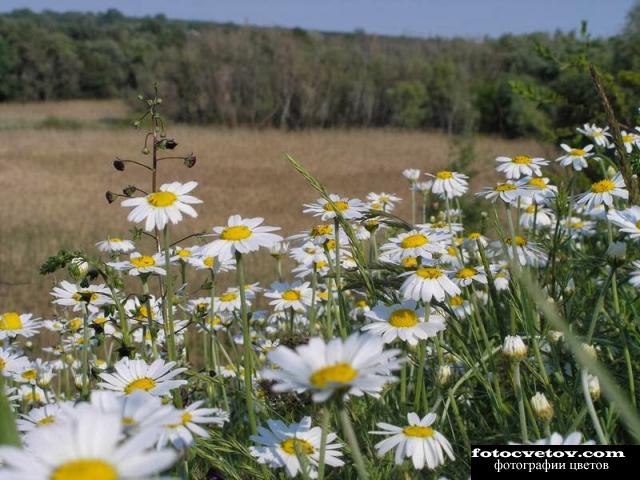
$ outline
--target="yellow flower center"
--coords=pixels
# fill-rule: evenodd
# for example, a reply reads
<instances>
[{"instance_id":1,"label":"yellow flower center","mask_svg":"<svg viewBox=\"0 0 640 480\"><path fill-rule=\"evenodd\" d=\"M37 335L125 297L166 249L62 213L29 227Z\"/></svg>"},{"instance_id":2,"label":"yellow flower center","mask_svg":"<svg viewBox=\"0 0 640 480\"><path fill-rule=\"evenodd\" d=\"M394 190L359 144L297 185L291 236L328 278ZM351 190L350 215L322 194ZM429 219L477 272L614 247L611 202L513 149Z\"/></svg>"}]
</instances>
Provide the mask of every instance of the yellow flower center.
<instances>
[{"instance_id":1,"label":"yellow flower center","mask_svg":"<svg viewBox=\"0 0 640 480\"><path fill-rule=\"evenodd\" d=\"M517 189L516 185L509 183L503 183L505 184L500 184L496 185L495 190L495 191L500 192L512 191Z\"/></svg>"},{"instance_id":2,"label":"yellow flower center","mask_svg":"<svg viewBox=\"0 0 640 480\"><path fill-rule=\"evenodd\" d=\"M639 221L635 223L636 228L640 229L640 221Z\"/></svg>"},{"instance_id":3,"label":"yellow flower center","mask_svg":"<svg viewBox=\"0 0 640 480\"><path fill-rule=\"evenodd\" d=\"M190 250L183 249L178 251L178 256L183 258L190 257L192 254Z\"/></svg>"},{"instance_id":4,"label":"yellow flower center","mask_svg":"<svg viewBox=\"0 0 640 480\"><path fill-rule=\"evenodd\" d=\"M215 264L215 258L210 256L209 257L205 257L203 261L203 264L209 268L213 268L213 267Z\"/></svg>"},{"instance_id":5,"label":"yellow flower center","mask_svg":"<svg viewBox=\"0 0 640 480\"><path fill-rule=\"evenodd\" d=\"M287 454L292 455L296 455L296 448L302 453L306 455L314 454L315 450L311 443L305 440L292 438L288 438L281 443L281 447Z\"/></svg>"},{"instance_id":6,"label":"yellow flower center","mask_svg":"<svg viewBox=\"0 0 640 480\"><path fill-rule=\"evenodd\" d=\"M577 222L572 222L570 225L570 227L576 229L580 229L584 227L584 222L580 221L575 221Z\"/></svg>"},{"instance_id":7,"label":"yellow flower center","mask_svg":"<svg viewBox=\"0 0 640 480\"><path fill-rule=\"evenodd\" d=\"M22 371L21 377L26 380L35 380L37 377L37 371L34 369L28 369L23 372Z\"/></svg>"},{"instance_id":8,"label":"yellow flower center","mask_svg":"<svg viewBox=\"0 0 640 480\"><path fill-rule=\"evenodd\" d=\"M457 295L450 298L449 301L450 305L456 307L463 305L464 301L464 298L461 296Z\"/></svg>"},{"instance_id":9,"label":"yellow flower center","mask_svg":"<svg viewBox=\"0 0 640 480\"><path fill-rule=\"evenodd\" d=\"M431 227L435 229L440 229L444 228L448 226L448 223L443 221L439 222L436 222L431 224Z\"/></svg>"},{"instance_id":10,"label":"yellow flower center","mask_svg":"<svg viewBox=\"0 0 640 480\"><path fill-rule=\"evenodd\" d=\"M335 240L331 239L330 239L325 242L325 245L328 250L335 250L336 246L336 244Z\"/></svg>"},{"instance_id":11,"label":"yellow flower center","mask_svg":"<svg viewBox=\"0 0 640 480\"><path fill-rule=\"evenodd\" d=\"M85 301L89 303L93 302L97 299L97 295L95 292L91 292L87 290L80 290L82 291L75 292L72 296L72 298L76 301Z\"/></svg>"},{"instance_id":12,"label":"yellow flower center","mask_svg":"<svg viewBox=\"0 0 640 480\"><path fill-rule=\"evenodd\" d=\"M334 211L341 212L346 210L350 207L346 201L339 200L333 202L333 205L335 205L335 209L330 202L325 203L323 207L325 211Z\"/></svg>"},{"instance_id":13,"label":"yellow flower center","mask_svg":"<svg viewBox=\"0 0 640 480\"><path fill-rule=\"evenodd\" d=\"M346 384L355 379L358 373L349 363L338 363L333 365L322 368L316 371L311 375L310 380L311 384L318 388L324 388L329 384Z\"/></svg>"},{"instance_id":14,"label":"yellow flower center","mask_svg":"<svg viewBox=\"0 0 640 480\"><path fill-rule=\"evenodd\" d=\"M447 180L453 178L453 173L449 171L444 170L436 173L436 178L440 179L441 180Z\"/></svg>"},{"instance_id":15,"label":"yellow flower center","mask_svg":"<svg viewBox=\"0 0 640 480\"><path fill-rule=\"evenodd\" d=\"M4 369L6 365L6 361L2 358L0 356L0 372Z\"/></svg>"},{"instance_id":16,"label":"yellow flower center","mask_svg":"<svg viewBox=\"0 0 640 480\"><path fill-rule=\"evenodd\" d=\"M207 320L208 325L211 326L216 326L220 324L221 322L221 318L218 316L214 317L209 317Z\"/></svg>"},{"instance_id":17,"label":"yellow flower center","mask_svg":"<svg viewBox=\"0 0 640 480\"><path fill-rule=\"evenodd\" d=\"M546 184L543 178L537 177L535 177L530 179L527 183L527 185L542 189L546 188Z\"/></svg>"},{"instance_id":18,"label":"yellow flower center","mask_svg":"<svg viewBox=\"0 0 640 480\"><path fill-rule=\"evenodd\" d=\"M516 246L523 247L527 245L529 241L525 238L521 236L516 235L514 238ZM511 245L512 243L512 239L507 237L506 242Z\"/></svg>"},{"instance_id":19,"label":"yellow flower center","mask_svg":"<svg viewBox=\"0 0 640 480\"><path fill-rule=\"evenodd\" d=\"M290 289L291 290L286 290L282 295L282 299L289 301L295 301L300 300L301 296L300 292L296 290Z\"/></svg>"},{"instance_id":20,"label":"yellow flower center","mask_svg":"<svg viewBox=\"0 0 640 480\"><path fill-rule=\"evenodd\" d=\"M102 325L106 323L107 321L108 320L104 317L98 317L94 319L94 323L98 325Z\"/></svg>"},{"instance_id":21,"label":"yellow flower center","mask_svg":"<svg viewBox=\"0 0 640 480\"><path fill-rule=\"evenodd\" d=\"M109 236L108 241L114 243L118 243L122 242L122 239L118 237L110 237Z\"/></svg>"},{"instance_id":22,"label":"yellow flower center","mask_svg":"<svg viewBox=\"0 0 640 480\"><path fill-rule=\"evenodd\" d=\"M22 322L19 314L15 312L5 312L0 318L0 330L18 330L22 328Z\"/></svg>"},{"instance_id":23,"label":"yellow flower center","mask_svg":"<svg viewBox=\"0 0 640 480\"><path fill-rule=\"evenodd\" d=\"M417 258L415 257L407 257L403 259L402 258L402 263L405 268L413 268L417 266Z\"/></svg>"},{"instance_id":24,"label":"yellow flower center","mask_svg":"<svg viewBox=\"0 0 640 480\"><path fill-rule=\"evenodd\" d=\"M516 156L512 158L512 163L524 165L527 165L531 163L531 158L528 156L522 155L520 156Z\"/></svg>"},{"instance_id":25,"label":"yellow flower center","mask_svg":"<svg viewBox=\"0 0 640 480\"><path fill-rule=\"evenodd\" d=\"M55 419L53 415L49 415L42 418L36 422L36 425L40 426L53 424L55 421Z\"/></svg>"},{"instance_id":26,"label":"yellow flower center","mask_svg":"<svg viewBox=\"0 0 640 480\"><path fill-rule=\"evenodd\" d=\"M161 191L159 192L154 192L147 196L147 200L150 205L157 208L164 208L168 207L172 205L177 201L177 197L174 193L170 192Z\"/></svg>"},{"instance_id":27,"label":"yellow flower center","mask_svg":"<svg viewBox=\"0 0 640 480\"><path fill-rule=\"evenodd\" d=\"M251 229L244 225L238 225L236 226L226 227L221 234L221 239L229 241L239 241L244 240L251 237L252 233Z\"/></svg>"},{"instance_id":28,"label":"yellow flower center","mask_svg":"<svg viewBox=\"0 0 640 480\"><path fill-rule=\"evenodd\" d=\"M572 156L580 157L585 155L584 154L586 153L584 149L570 149L572 150L568 153Z\"/></svg>"},{"instance_id":29,"label":"yellow flower center","mask_svg":"<svg viewBox=\"0 0 640 480\"><path fill-rule=\"evenodd\" d=\"M152 389L157 385L154 379L147 377L142 377L131 382L126 386L124 390L125 394L130 394L134 391L139 390L148 391Z\"/></svg>"},{"instance_id":30,"label":"yellow flower center","mask_svg":"<svg viewBox=\"0 0 640 480\"><path fill-rule=\"evenodd\" d=\"M630 134L625 134L627 135L623 135L622 138L624 143L630 143L634 141L634 136Z\"/></svg>"},{"instance_id":31,"label":"yellow flower center","mask_svg":"<svg viewBox=\"0 0 640 480\"><path fill-rule=\"evenodd\" d=\"M476 240L481 238L481 234L478 232L473 232L469 234L468 238L471 240Z\"/></svg>"},{"instance_id":32,"label":"yellow flower center","mask_svg":"<svg viewBox=\"0 0 640 480\"><path fill-rule=\"evenodd\" d=\"M531 214L535 214L536 210L536 205L534 204L530 205L526 208L526 213Z\"/></svg>"},{"instance_id":33,"label":"yellow flower center","mask_svg":"<svg viewBox=\"0 0 640 480\"><path fill-rule=\"evenodd\" d=\"M228 292L221 295L220 300L223 302L229 302L233 301L237 298L237 294L233 292Z\"/></svg>"},{"instance_id":34,"label":"yellow flower center","mask_svg":"<svg viewBox=\"0 0 640 480\"><path fill-rule=\"evenodd\" d=\"M424 245L429 242L428 238L422 234L415 234L405 237L401 242L401 247L407 249L412 248L416 248Z\"/></svg>"},{"instance_id":35,"label":"yellow flower center","mask_svg":"<svg viewBox=\"0 0 640 480\"><path fill-rule=\"evenodd\" d=\"M363 308L368 306L367 301L361 299L356 302L356 306L359 308Z\"/></svg>"},{"instance_id":36,"label":"yellow flower center","mask_svg":"<svg viewBox=\"0 0 640 480\"><path fill-rule=\"evenodd\" d=\"M389 324L397 328L409 328L413 327L418 323L418 319L415 311L408 309L400 309L393 311L389 318Z\"/></svg>"},{"instance_id":37,"label":"yellow flower center","mask_svg":"<svg viewBox=\"0 0 640 480\"><path fill-rule=\"evenodd\" d=\"M142 305L138 310L137 314L135 318L138 320L147 319L149 318L149 313L146 305ZM154 319L153 312L151 318Z\"/></svg>"},{"instance_id":38,"label":"yellow flower center","mask_svg":"<svg viewBox=\"0 0 640 480\"><path fill-rule=\"evenodd\" d=\"M83 320L81 318L77 317L70 320L69 320L68 324L68 328L72 330L77 330L81 328L83 324Z\"/></svg>"},{"instance_id":39,"label":"yellow flower center","mask_svg":"<svg viewBox=\"0 0 640 480\"><path fill-rule=\"evenodd\" d=\"M433 436L433 430L431 427L415 426L408 426L403 429L403 433L407 436L412 437L417 437L422 438L429 437Z\"/></svg>"},{"instance_id":40,"label":"yellow flower center","mask_svg":"<svg viewBox=\"0 0 640 480\"><path fill-rule=\"evenodd\" d=\"M132 265L137 268L142 268L154 266L156 265L155 259L151 256L142 255L129 259Z\"/></svg>"},{"instance_id":41,"label":"yellow flower center","mask_svg":"<svg viewBox=\"0 0 640 480\"><path fill-rule=\"evenodd\" d=\"M333 233L333 226L331 225L321 224L313 227L310 233L312 237L324 236L329 235Z\"/></svg>"},{"instance_id":42,"label":"yellow flower center","mask_svg":"<svg viewBox=\"0 0 640 480\"><path fill-rule=\"evenodd\" d=\"M617 187L613 181L606 179L604 179L591 185L591 191L594 193L603 193L611 191Z\"/></svg>"},{"instance_id":43,"label":"yellow flower center","mask_svg":"<svg viewBox=\"0 0 640 480\"><path fill-rule=\"evenodd\" d=\"M447 254L451 256L456 256L456 251L455 247L451 246L450 246L445 250L447 250Z\"/></svg>"},{"instance_id":44,"label":"yellow flower center","mask_svg":"<svg viewBox=\"0 0 640 480\"><path fill-rule=\"evenodd\" d=\"M444 272L438 268L428 267L421 267L415 272L419 277L427 279L437 279L443 276Z\"/></svg>"},{"instance_id":45,"label":"yellow flower center","mask_svg":"<svg viewBox=\"0 0 640 480\"><path fill-rule=\"evenodd\" d=\"M125 426L131 426L136 424L135 419L132 417L126 416L122 418L122 424Z\"/></svg>"},{"instance_id":46,"label":"yellow flower center","mask_svg":"<svg viewBox=\"0 0 640 480\"><path fill-rule=\"evenodd\" d=\"M462 279L467 279L477 275L478 271L474 268L469 267L465 267L456 273L456 277Z\"/></svg>"},{"instance_id":47,"label":"yellow flower center","mask_svg":"<svg viewBox=\"0 0 640 480\"><path fill-rule=\"evenodd\" d=\"M69 461L60 466L53 471L49 480L117 480L118 476L116 469L109 464L102 460L96 459L81 459Z\"/></svg>"}]
</instances>

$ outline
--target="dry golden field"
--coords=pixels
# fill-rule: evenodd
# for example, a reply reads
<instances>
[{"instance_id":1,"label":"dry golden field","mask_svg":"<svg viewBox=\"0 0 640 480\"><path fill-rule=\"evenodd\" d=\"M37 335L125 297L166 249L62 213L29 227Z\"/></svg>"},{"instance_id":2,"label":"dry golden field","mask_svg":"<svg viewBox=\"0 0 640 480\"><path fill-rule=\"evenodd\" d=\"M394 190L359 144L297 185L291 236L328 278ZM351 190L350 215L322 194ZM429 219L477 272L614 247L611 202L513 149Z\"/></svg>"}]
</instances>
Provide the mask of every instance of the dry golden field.
<instances>
[{"instance_id":1,"label":"dry golden field","mask_svg":"<svg viewBox=\"0 0 640 480\"><path fill-rule=\"evenodd\" d=\"M125 236L131 225L126 222L127 211L116 204L108 205L103 197L106 190L119 191L129 183L149 188L148 172L129 166L124 173L113 170L112 161L116 156L144 161L141 151L142 134L137 130L100 126L99 120L127 116L126 108L119 102L74 101L67 103L0 105L0 191L2 248L0 252L0 310L31 311L44 318L53 315L54 311L48 300L50 288L55 279L38 275L38 268L44 259L62 247L80 247L93 251L93 244L109 235ZM198 164L190 170L177 163L163 162L160 173L161 181L196 180L200 183L194 194L206 202L198 208L199 219L183 221L178 233L205 230L224 221L229 214L238 213L244 216L264 216L268 225L281 225L285 234L292 234L311 224L311 220L301 214L302 203L316 198L314 192L283 158L288 152L301 161L335 193L364 197L368 191L391 191L407 199L407 185L400 173L404 168L413 167L429 171L445 166L456 152L449 138L439 133L374 130L337 131L333 130L290 132L170 125L168 132L179 144L176 152L197 154ZM472 184L476 188L491 178L494 159L497 154L552 155L553 148L528 140L512 141L494 138L478 138L475 142L476 163L472 167L478 172ZM53 117L63 121L88 122L86 128L75 129L35 127L40 120ZM253 268L266 269L270 260L265 257ZM409 201L399 208L399 214L409 216Z\"/></svg>"}]
</instances>

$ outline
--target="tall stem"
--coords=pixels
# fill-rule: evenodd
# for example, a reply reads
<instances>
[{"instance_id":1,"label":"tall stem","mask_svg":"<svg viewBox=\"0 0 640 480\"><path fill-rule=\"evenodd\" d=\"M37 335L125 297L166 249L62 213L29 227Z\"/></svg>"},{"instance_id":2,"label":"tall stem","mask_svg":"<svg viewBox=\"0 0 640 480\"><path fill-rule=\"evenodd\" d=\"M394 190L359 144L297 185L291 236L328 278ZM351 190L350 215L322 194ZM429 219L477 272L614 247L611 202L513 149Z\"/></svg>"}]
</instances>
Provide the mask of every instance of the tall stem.
<instances>
[{"instance_id":1,"label":"tall stem","mask_svg":"<svg viewBox=\"0 0 640 480\"><path fill-rule=\"evenodd\" d=\"M166 314L167 316L165 320L166 324L167 343L168 353L168 357L170 361L175 361L177 356L176 353L175 337L173 317L173 288L172 281L173 281L170 264L170 242L168 228L166 225L163 231L163 236L165 263L166 274L165 277L165 294Z\"/></svg>"},{"instance_id":2,"label":"tall stem","mask_svg":"<svg viewBox=\"0 0 640 480\"><path fill-rule=\"evenodd\" d=\"M364 460L351 422L349 414L342 403L339 406L339 415L343 432L350 447L355 467L358 474L358 478L361 480L367 480L369 476L366 469Z\"/></svg>"},{"instance_id":3,"label":"tall stem","mask_svg":"<svg viewBox=\"0 0 640 480\"><path fill-rule=\"evenodd\" d=\"M528 443L528 437L526 415L524 403L523 391L521 382L520 367L520 361L516 361L513 365L514 387L518 405L520 425L521 435L523 443Z\"/></svg>"},{"instance_id":4,"label":"tall stem","mask_svg":"<svg viewBox=\"0 0 640 480\"><path fill-rule=\"evenodd\" d=\"M325 405L322 410L321 437L318 468L318 473L317 480L323 480L324 476L326 451L327 437L329 426L330 416L328 407Z\"/></svg>"},{"instance_id":5,"label":"tall stem","mask_svg":"<svg viewBox=\"0 0 640 480\"><path fill-rule=\"evenodd\" d=\"M241 253L236 251L237 282L239 287L241 308L241 316L243 331L243 347L244 351L243 355L244 363L244 377L245 399L251 434L255 435L257 431L257 426L254 408L252 377L252 355L250 331L250 327L247 308L245 286L245 278L243 257Z\"/></svg>"},{"instance_id":6,"label":"tall stem","mask_svg":"<svg viewBox=\"0 0 640 480\"><path fill-rule=\"evenodd\" d=\"M583 394L587 408L598 437L600 444L605 445L609 443L607 438L603 430L598 417L589 391L588 378L588 373L586 369L582 369L581 374L581 381Z\"/></svg>"}]
</instances>

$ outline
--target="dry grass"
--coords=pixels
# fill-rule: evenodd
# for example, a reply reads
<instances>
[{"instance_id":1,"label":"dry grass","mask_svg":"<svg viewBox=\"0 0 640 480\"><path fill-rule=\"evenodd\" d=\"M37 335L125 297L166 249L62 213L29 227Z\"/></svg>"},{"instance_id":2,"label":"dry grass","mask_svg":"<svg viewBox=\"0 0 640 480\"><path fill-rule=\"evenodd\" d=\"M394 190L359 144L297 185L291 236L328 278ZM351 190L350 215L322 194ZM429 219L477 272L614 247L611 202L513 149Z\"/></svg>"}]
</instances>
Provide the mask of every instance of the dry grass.
<instances>
[{"instance_id":1,"label":"dry grass","mask_svg":"<svg viewBox=\"0 0 640 480\"><path fill-rule=\"evenodd\" d=\"M313 131L299 132L228 130L209 127L176 126L168 131L179 142L178 153L194 152L199 159L195 168L188 170L179 163L162 163L161 181L196 179L200 184L195 194L206 202L198 208L200 218L183 222L175 235L209 228L224 221L230 213L265 217L268 224L281 226L286 234L294 233L311 224L312 220L301 215L301 204L317 196L283 158L288 152L301 161L334 192L362 197L371 191L385 191L407 196L407 186L400 174L403 168L414 167L432 171L447 164L452 152L449 140L440 133L384 131ZM0 228L3 244L0 254L0 310L32 311L43 317L54 314L47 296L54 278L39 276L37 270L42 260L62 247L81 247L93 250L94 243L110 234L125 235L130 226L126 221L126 210L115 204L107 206L103 194L108 189L116 191L131 183L149 189L149 181L145 171L131 167L124 172L116 172L111 164L115 156L141 160L141 133L134 130L104 129L59 130L21 129L0 132L0 203L3 213ZM549 148L532 141L510 141L492 138L478 138L475 145L477 162L473 167L478 173L473 186L479 187L478 180L493 175L493 157L499 154L518 154L550 155ZM71 102L70 104L26 105L23 113L16 105L0 107L0 117L37 115L77 113L82 118L97 113L96 102ZM102 117L115 114L117 104L109 101ZM253 275L268 268L268 259L262 257ZM398 213L408 216L409 205L406 201Z\"/></svg>"}]
</instances>

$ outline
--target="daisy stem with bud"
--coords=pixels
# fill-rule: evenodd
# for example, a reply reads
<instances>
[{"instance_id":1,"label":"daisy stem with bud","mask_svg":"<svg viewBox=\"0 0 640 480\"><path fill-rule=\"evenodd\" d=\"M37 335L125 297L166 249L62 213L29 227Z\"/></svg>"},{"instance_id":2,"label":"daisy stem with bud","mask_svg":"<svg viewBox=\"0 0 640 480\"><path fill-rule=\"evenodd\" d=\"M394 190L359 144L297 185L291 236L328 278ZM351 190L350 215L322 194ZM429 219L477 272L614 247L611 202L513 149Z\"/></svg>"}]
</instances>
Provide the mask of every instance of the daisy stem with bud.
<instances>
[{"instance_id":1,"label":"daisy stem with bud","mask_svg":"<svg viewBox=\"0 0 640 480\"><path fill-rule=\"evenodd\" d=\"M252 386L252 357L250 327L247 308L245 286L244 262L242 253L236 251L235 255L236 261L237 280L239 288L242 326L244 354L243 352L244 368L244 379L245 399L251 435L255 435L257 431L257 426L254 408Z\"/></svg>"},{"instance_id":2,"label":"daisy stem with bud","mask_svg":"<svg viewBox=\"0 0 640 480\"><path fill-rule=\"evenodd\" d=\"M524 398L521 380L520 361L516 359L512 364L514 388L515 393L518 404L519 417L522 442L527 444L528 440L528 436L526 415L524 402Z\"/></svg>"},{"instance_id":3,"label":"daisy stem with bud","mask_svg":"<svg viewBox=\"0 0 640 480\"><path fill-rule=\"evenodd\" d=\"M583 394L589 415L599 440L600 444L608 446L609 442L602 428L589 391L588 371L584 367L581 372L581 382Z\"/></svg>"}]
</instances>

